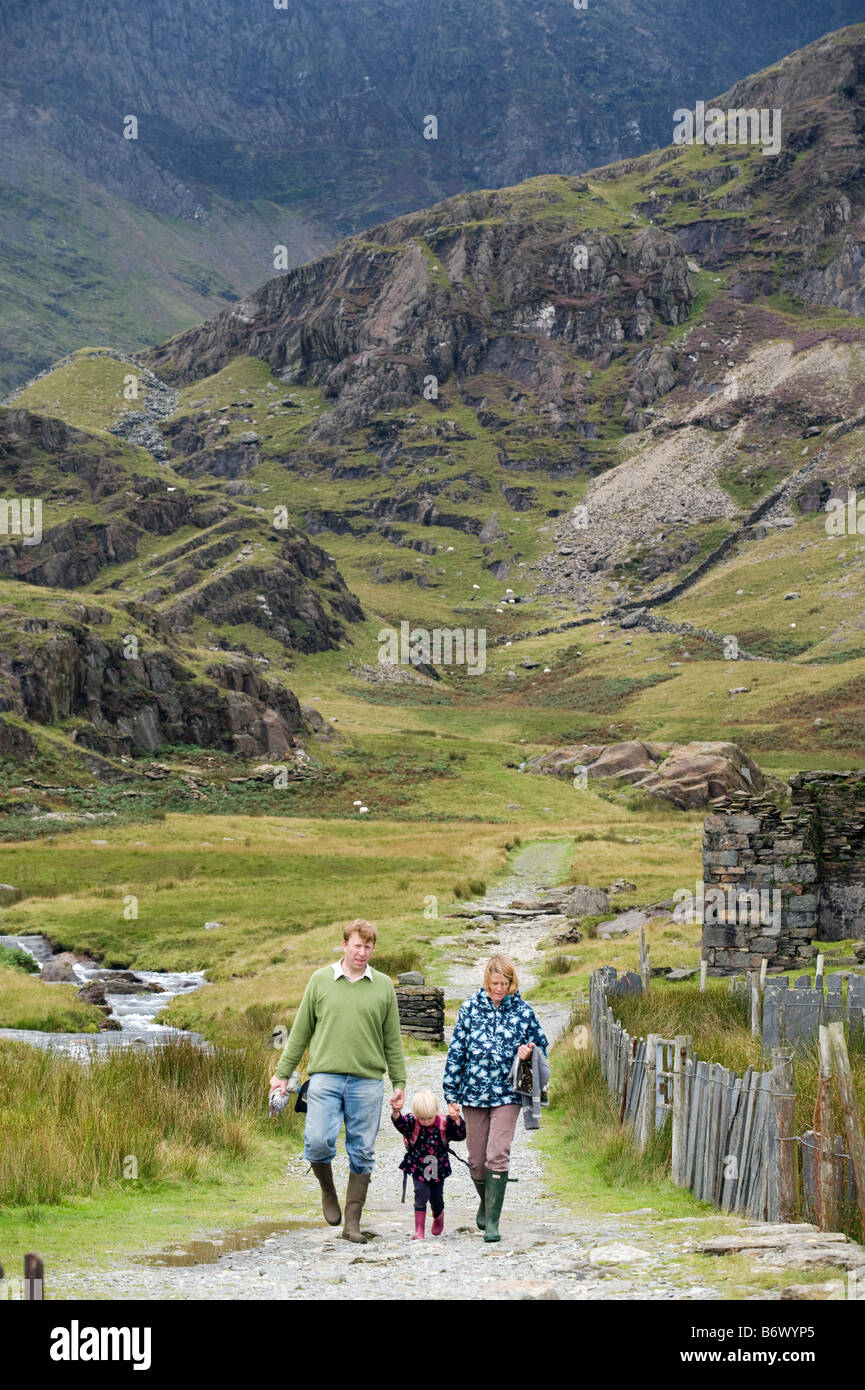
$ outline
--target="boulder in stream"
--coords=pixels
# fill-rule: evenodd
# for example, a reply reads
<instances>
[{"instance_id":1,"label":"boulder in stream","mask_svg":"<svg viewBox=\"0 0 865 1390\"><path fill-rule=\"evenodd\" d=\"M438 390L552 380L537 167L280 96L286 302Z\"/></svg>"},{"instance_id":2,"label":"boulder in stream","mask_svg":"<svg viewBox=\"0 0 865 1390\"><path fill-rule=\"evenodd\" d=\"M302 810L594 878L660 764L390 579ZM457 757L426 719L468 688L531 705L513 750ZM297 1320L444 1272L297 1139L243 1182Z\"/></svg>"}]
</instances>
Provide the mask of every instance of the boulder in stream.
<instances>
[{"instance_id":1,"label":"boulder in stream","mask_svg":"<svg viewBox=\"0 0 865 1390\"><path fill-rule=\"evenodd\" d=\"M101 1006L106 1006L105 987L104 982L98 981L90 981L89 983L81 987L78 992L78 997L81 1002Z\"/></svg>"},{"instance_id":2,"label":"boulder in stream","mask_svg":"<svg viewBox=\"0 0 865 1390\"><path fill-rule=\"evenodd\" d=\"M43 966L40 978L46 983L78 983L78 979L73 968L76 962L76 958L73 952L62 952L48 959Z\"/></svg>"}]
</instances>

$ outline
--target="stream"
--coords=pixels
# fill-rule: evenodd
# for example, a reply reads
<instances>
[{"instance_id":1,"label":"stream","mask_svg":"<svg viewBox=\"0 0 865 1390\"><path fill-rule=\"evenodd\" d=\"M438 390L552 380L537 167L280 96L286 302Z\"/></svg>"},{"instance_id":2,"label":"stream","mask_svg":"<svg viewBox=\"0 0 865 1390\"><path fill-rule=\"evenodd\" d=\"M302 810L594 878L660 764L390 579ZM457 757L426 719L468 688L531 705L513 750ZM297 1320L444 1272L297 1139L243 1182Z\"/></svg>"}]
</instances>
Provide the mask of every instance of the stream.
<instances>
[{"instance_id":1,"label":"stream","mask_svg":"<svg viewBox=\"0 0 865 1390\"><path fill-rule=\"evenodd\" d=\"M67 1033L22 1029L0 1028L0 1038L27 1042L43 1048L50 1048L67 1055L80 1055L85 1049L98 1051L117 1046L160 1046L174 1038L183 1037L202 1045L206 1042L201 1035L158 1023L157 1016L175 997L197 990L205 983L205 971L177 972L137 970L133 972L136 980L160 986L160 992L113 993L106 989L105 1000L111 1011L105 1019L117 1021L119 1028L93 1033ZM21 948L33 957L40 969L56 954L48 941L40 935L2 935L0 945ZM76 962L71 968L81 985L119 974L99 965Z\"/></svg>"}]
</instances>

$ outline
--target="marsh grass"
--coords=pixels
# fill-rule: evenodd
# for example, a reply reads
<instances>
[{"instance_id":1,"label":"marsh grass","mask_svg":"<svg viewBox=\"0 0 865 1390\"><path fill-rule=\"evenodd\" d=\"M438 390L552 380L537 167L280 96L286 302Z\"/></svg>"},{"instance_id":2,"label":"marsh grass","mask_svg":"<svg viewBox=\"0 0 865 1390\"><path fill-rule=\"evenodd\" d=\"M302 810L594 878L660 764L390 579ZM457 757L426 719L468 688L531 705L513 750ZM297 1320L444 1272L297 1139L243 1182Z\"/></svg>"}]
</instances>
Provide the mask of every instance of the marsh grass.
<instances>
[{"instance_id":1,"label":"marsh grass","mask_svg":"<svg viewBox=\"0 0 865 1390\"><path fill-rule=\"evenodd\" d=\"M392 977L404 972L420 970L424 969L424 962L419 949L413 945L408 945L399 949L388 951L375 951L370 962L373 968Z\"/></svg>"},{"instance_id":2,"label":"marsh grass","mask_svg":"<svg viewBox=\"0 0 865 1390\"><path fill-rule=\"evenodd\" d=\"M656 1132L643 1152L635 1150L630 1126L619 1126L617 1104L607 1089L596 1057L592 1053L561 1047L554 1052L555 1087L551 1097L551 1109L563 1118L567 1136L565 1143L566 1151L590 1153L599 1178L610 1187L623 1188L668 1181L671 1146L670 1124Z\"/></svg>"},{"instance_id":3,"label":"marsh grass","mask_svg":"<svg viewBox=\"0 0 865 1390\"><path fill-rule=\"evenodd\" d=\"M263 1048L202 1050L183 1038L147 1051L119 1048L86 1059L67 1058L20 1043L0 1046L0 1207L32 1207L57 1204L69 1198L180 1181L191 1183L212 1181L254 1157L277 1126L288 1134L300 1131L300 1119L291 1108L275 1121L267 1117L266 1101L269 1058Z\"/></svg>"},{"instance_id":4,"label":"marsh grass","mask_svg":"<svg viewBox=\"0 0 865 1390\"><path fill-rule=\"evenodd\" d=\"M0 961L0 1027L21 1028L45 1031L70 1032L97 1032L104 1015L95 1006L83 1003L78 998L76 986L60 983L45 985L36 973L29 973Z\"/></svg>"},{"instance_id":5,"label":"marsh grass","mask_svg":"<svg viewBox=\"0 0 865 1390\"><path fill-rule=\"evenodd\" d=\"M545 959L541 967L541 973L546 976L566 975L578 964L574 958L566 955L558 954L549 956Z\"/></svg>"},{"instance_id":6,"label":"marsh grass","mask_svg":"<svg viewBox=\"0 0 865 1390\"><path fill-rule=\"evenodd\" d=\"M749 1022L749 1000L745 994L730 992L726 983L709 981L705 993L700 994L698 985L679 984L673 985L654 984L647 996L624 996L613 1001L614 1014L632 1036L646 1036L650 1031L668 1039L681 1034L692 1036L694 1050L701 1059L718 1062L740 1074L750 1065L761 1069L760 1040L751 1036Z\"/></svg>"}]
</instances>

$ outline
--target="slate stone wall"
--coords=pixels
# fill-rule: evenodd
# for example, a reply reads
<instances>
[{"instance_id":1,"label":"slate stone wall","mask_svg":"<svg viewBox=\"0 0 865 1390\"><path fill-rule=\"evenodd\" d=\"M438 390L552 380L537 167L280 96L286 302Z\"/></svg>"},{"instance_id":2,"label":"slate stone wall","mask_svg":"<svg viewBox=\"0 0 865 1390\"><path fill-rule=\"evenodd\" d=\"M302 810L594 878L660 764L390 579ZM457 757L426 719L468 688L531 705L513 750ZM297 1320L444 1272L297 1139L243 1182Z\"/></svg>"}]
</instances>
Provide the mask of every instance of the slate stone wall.
<instances>
[{"instance_id":1,"label":"slate stone wall","mask_svg":"<svg viewBox=\"0 0 865 1390\"><path fill-rule=\"evenodd\" d=\"M828 941L865 936L865 772L801 772L790 778L791 806L780 811L768 797L738 794L715 801L704 823L703 858L704 903L702 945L711 975L758 968L765 956L770 970L785 970L810 963L816 954L815 938Z\"/></svg>"},{"instance_id":2,"label":"slate stone wall","mask_svg":"<svg viewBox=\"0 0 865 1390\"><path fill-rule=\"evenodd\" d=\"M431 1041L442 1041L444 1037L444 992L442 988L422 985L398 985L396 989L401 1031L407 1035Z\"/></svg>"}]
</instances>

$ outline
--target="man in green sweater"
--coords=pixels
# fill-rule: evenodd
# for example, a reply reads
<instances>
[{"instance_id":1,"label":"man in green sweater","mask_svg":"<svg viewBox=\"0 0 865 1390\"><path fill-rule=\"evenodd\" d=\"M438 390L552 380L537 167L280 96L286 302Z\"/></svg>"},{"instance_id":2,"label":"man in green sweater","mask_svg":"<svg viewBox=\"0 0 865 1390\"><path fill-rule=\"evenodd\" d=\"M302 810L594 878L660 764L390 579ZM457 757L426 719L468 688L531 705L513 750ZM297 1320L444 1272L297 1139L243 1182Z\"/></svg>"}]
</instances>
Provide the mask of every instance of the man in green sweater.
<instances>
[{"instance_id":1,"label":"man in green sweater","mask_svg":"<svg viewBox=\"0 0 865 1390\"><path fill-rule=\"evenodd\" d=\"M359 918L344 927L342 959L313 973L309 980L287 1042L271 1080L271 1092L298 1089L296 1069L306 1048L310 1047L304 1155L320 1183L325 1220L337 1226L342 1218L332 1174L337 1138L344 1120L346 1149L350 1166L343 1237L356 1243L367 1243L359 1225L374 1163L374 1147L381 1120L383 1093L383 1074L386 1069L394 1089L391 1103L403 1102L406 1073L395 989L389 977L368 965L376 943L376 929L369 923Z\"/></svg>"}]
</instances>

